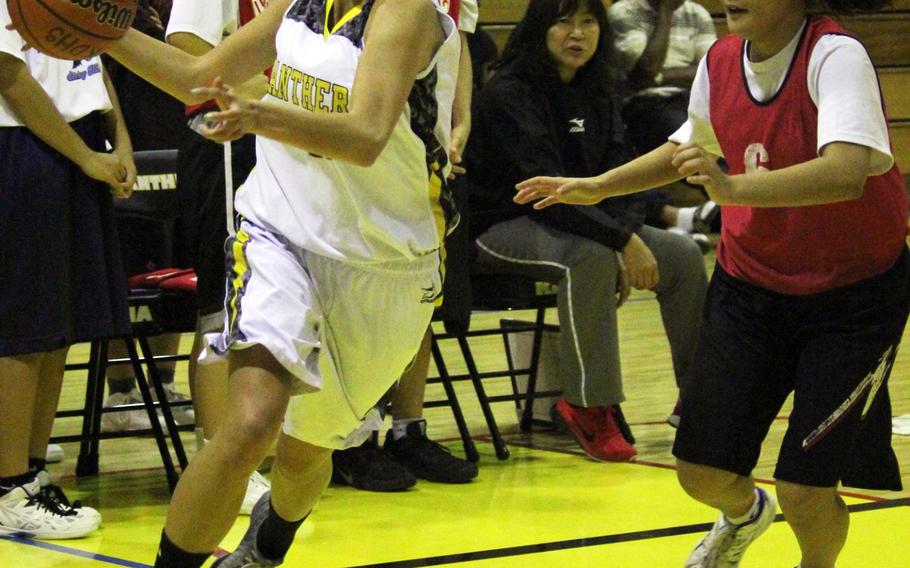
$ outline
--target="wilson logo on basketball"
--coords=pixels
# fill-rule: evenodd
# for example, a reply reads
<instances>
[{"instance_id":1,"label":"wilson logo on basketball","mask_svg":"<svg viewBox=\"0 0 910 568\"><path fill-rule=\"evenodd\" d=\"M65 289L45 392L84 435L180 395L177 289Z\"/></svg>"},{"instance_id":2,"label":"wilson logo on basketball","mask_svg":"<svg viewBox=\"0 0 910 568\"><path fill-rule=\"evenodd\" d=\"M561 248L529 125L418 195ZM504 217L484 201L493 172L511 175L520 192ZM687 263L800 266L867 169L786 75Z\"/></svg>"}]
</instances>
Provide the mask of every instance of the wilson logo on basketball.
<instances>
[{"instance_id":1,"label":"wilson logo on basketball","mask_svg":"<svg viewBox=\"0 0 910 568\"><path fill-rule=\"evenodd\" d=\"M15 29L29 46L53 57L72 60L83 60L102 53L127 32L137 11L137 0L5 0Z\"/></svg>"},{"instance_id":2,"label":"wilson logo on basketball","mask_svg":"<svg viewBox=\"0 0 910 568\"><path fill-rule=\"evenodd\" d=\"M100 24L105 24L111 27L118 29L126 30L129 26L133 19L133 10L128 7L121 6L105 0L70 0L70 3L76 5L80 8L85 10L90 9L93 11L95 20Z\"/></svg>"}]
</instances>

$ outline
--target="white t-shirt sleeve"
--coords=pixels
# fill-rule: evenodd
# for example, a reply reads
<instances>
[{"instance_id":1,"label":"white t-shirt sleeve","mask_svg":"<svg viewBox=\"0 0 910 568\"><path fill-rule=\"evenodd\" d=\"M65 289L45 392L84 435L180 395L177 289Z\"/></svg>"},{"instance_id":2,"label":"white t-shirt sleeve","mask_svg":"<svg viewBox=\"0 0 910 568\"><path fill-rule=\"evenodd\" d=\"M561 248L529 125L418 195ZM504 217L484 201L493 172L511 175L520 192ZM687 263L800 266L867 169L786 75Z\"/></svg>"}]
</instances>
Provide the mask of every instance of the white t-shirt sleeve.
<instances>
[{"instance_id":1,"label":"white t-shirt sleeve","mask_svg":"<svg viewBox=\"0 0 910 568\"><path fill-rule=\"evenodd\" d=\"M710 89L707 65L707 57L703 57L699 63L692 86L688 109L688 120L676 131L667 138L672 142L679 144L691 142L698 144L711 153L718 156L723 156L710 119Z\"/></svg>"},{"instance_id":2,"label":"white t-shirt sleeve","mask_svg":"<svg viewBox=\"0 0 910 568\"><path fill-rule=\"evenodd\" d=\"M6 29L6 26L12 22L10 18L6 2L0 2L0 52L10 55L20 60L25 61L25 56L22 49L25 45L24 41L18 33L14 31Z\"/></svg>"},{"instance_id":3,"label":"white t-shirt sleeve","mask_svg":"<svg viewBox=\"0 0 910 568\"><path fill-rule=\"evenodd\" d=\"M477 0L460 0L459 17L457 24L459 30L468 33L474 33L477 25L479 13L478 4Z\"/></svg>"},{"instance_id":4,"label":"white t-shirt sleeve","mask_svg":"<svg viewBox=\"0 0 910 568\"><path fill-rule=\"evenodd\" d=\"M237 26L238 0L174 0L170 17L166 32L166 37L176 33L190 33L197 36L213 46L218 45L226 34L236 30Z\"/></svg>"},{"instance_id":5,"label":"white t-shirt sleeve","mask_svg":"<svg viewBox=\"0 0 910 568\"><path fill-rule=\"evenodd\" d=\"M826 35L817 42L809 61L807 82L810 96L818 108L817 149L820 153L824 146L833 142L846 142L868 147L873 150L870 175L878 175L890 169L893 163L887 123L883 110L879 85L873 65L864 47L856 39L839 35Z\"/></svg>"}]
</instances>

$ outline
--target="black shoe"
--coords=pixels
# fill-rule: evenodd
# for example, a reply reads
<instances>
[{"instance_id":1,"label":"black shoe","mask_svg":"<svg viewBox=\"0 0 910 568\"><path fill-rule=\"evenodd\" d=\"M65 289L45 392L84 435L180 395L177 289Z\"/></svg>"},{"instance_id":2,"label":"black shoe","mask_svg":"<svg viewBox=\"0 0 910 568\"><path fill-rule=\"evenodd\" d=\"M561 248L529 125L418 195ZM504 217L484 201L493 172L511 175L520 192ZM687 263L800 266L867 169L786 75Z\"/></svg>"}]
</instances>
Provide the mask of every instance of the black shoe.
<instances>
[{"instance_id":1,"label":"black shoe","mask_svg":"<svg viewBox=\"0 0 910 568\"><path fill-rule=\"evenodd\" d=\"M719 229L719 224L720 206L715 202L710 200L696 207L693 219L693 233L701 233L705 234L712 233L717 233Z\"/></svg>"},{"instance_id":2,"label":"black shoe","mask_svg":"<svg viewBox=\"0 0 910 568\"><path fill-rule=\"evenodd\" d=\"M362 445L344 450L338 450L333 453L333 473L332 480L337 484L345 484L362 490L382 492L401 491L413 487L416 483L416 477L405 467L392 459L384 449L377 446L373 441L369 440Z\"/></svg>"},{"instance_id":3,"label":"black shoe","mask_svg":"<svg viewBox=\"0 0 910 568\"><path fill-rule=\"evenodd\" d=\"M391 429L387 434L384 446L393 459L404 466L419 478L441 483L468 483L479 474L476 464L453 455L449 449L431 440L426 437L426 420L418 420L408 424L405 437L395 440Z\"/></svg>"}]
</instances>

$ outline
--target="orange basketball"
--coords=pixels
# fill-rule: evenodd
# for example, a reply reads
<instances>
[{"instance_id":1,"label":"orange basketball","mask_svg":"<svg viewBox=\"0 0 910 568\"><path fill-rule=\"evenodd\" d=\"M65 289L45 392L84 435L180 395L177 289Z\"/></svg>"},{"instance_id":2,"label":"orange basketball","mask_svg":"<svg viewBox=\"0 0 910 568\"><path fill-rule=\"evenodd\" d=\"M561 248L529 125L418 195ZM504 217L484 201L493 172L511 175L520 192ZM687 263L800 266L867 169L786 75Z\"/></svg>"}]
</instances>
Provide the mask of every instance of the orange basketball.
<instances>
[{"instance_id":1,"label":"orange basketball","mask_svg":"<svg viewBox=\"0 0 910 568\"><path fill-rule=\"evenodd\" d=\"M124 34L134 19L137 8L137 0L6 0L11 19L17 31L29 45L46 54L60 59L79 60L98 55Z\"/></svg>"}]
</instances>

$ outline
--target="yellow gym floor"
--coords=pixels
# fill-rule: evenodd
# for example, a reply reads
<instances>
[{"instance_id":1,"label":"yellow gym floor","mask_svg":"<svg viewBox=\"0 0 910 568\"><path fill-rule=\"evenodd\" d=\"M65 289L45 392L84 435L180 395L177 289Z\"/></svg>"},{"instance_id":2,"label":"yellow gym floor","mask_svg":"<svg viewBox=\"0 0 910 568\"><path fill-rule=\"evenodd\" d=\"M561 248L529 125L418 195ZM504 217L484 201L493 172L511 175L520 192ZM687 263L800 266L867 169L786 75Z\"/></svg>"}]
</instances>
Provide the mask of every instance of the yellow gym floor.
<instances>
[{"instance_id":1,"label":"yellow gym floor","mask_svg":"<svg viewBox=\"0 0 910 568\"><path fill-rule=\"evenodd\" d=\"M455 387L481 454L479 477L472 483L455 487L420 481L414 489L400 493L373 493L332 485L299 532L285 565L291 567L405 567L459 565L484 567L573 567L646 568L679 567L715 518L715 512L689 499L677 485L670 449L675 431L663 422L677 397L657 303L651 293L636 293L620 311L621 346L627 402L622 406L637 438L638 462L622 464L600 463L586 458L572 439L541 426L530 433L519 433L513 404L497 403L493 409L510 445L511 458L497 461L471 385L460 381ZM78 444L65 444L66 461L48 467L70 496L102 511L103 527L89 538L69 541L38 541L0 537L0 568L43 568L98 566L146 567L152 564L170 496L153 440L134 437L103 441L101 448L101 475L83 478L73 476ZM850 534L838 568L910 568L910 436L894 436L894 446L903 470L904 492L845 492L852 512ZM793 535L781 519L749 549L742 568L794 568L800 559ZM904 349L895 364L890 387L895 415L910 414L910 350ZM755 474L769 488L778 446L786 426L786 405L768 436ZM426 410L431 437L443 440L459 456L463 451L448 408ZM476 348L481 371L501 364L501 338L479 339ZM78 408L84 399L84 374L67 373L61 408ZM232 550L246 530L247 520L241 516L221 546ZM78 433L79 419L58 419L54 434ZM454 346L442 346L451 373L463 372ZM507 381L489 380L489 394L500 394L510 389ZM477 314L474 323L487 326L505 314ZM178 366L178 387L186 393L185 365ZM439 385L430 385L428 401L441 397ZM84 360L86 350L73 349L72 360ZM192 454L192 436L185 435L185 445ZM528 318L532 314L512 313L506 317Z\"/></svg>"},{"instance_id":2,"label":"yellow gym floor","mask_svg":"<svg viewBox=\"0 0 910 568\"><path fill-rule=\"evenodd\" d=\"M490 444L480 443L482 471L476 482L459 487L421 482L411 491L392 494L371 493L346 487L331 487L300 531L285 565L315 567L402 567L464 564L468 566L651 567L679 566L715 516L711 510L688 499L678 487L672 469L648 463L602 464L568 452L512 446L512 458L503 462L496 460ZM79 482L70 497L80 497L103 512L103 528L90 538L70 541L35 541L12 538L0 538L0 567L149 566L153 558L166 509L167 494L161 473L146 471L103 474L97 478ZM850 538L839 565L845 567L906 568L910 563L910 509L906 498L892 500L848 498L852 513ZM795 566L799 559L795 538L781 521L751 547L742 566L760 568ZM239 541L248 524L242 516L221 546L229 550Z\"/></svg>"}]
</instances>

